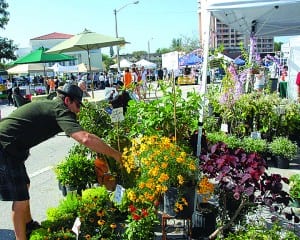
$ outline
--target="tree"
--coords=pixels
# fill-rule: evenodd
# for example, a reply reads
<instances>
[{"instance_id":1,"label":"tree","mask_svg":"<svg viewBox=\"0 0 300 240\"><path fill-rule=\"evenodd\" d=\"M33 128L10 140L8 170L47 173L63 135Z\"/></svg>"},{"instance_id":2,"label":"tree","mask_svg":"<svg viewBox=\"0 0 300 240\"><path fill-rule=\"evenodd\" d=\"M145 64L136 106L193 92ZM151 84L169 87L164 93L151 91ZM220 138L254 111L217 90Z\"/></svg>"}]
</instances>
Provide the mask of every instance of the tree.
<instances>
[{"instance_id":1,"label":"tree","mask_svg":"<svg viewBox=\"0 0 300 240\"><path fill-rule=\"evenodd\" d=\"M281 45L284 43L282 42L274 42L274 52L281 51Z\"/></svg>"},{"instance_id":2,"label":"tree","mask_svg":"<svg viewBox=\"0 0 300 240\"><path fill-rule=\"evenodd\" d=\"M148 54L146 51L136 51L132 52L133 57L138 61L139 60L143 57L141 56L144 56Z\"/></svg>"},{"instance_id":3,"label":"tree","mask_svg":"<svg viewBox=\"0 0 300 240\"><path fill-rule=\"evenodd\" d=\"M183 51L182 38L173 38L172 41L170 49L173 51Z\"/></svg>"},{"instance_id":4,"label":"tree","mask_svg":"<svg viewBox=\"0 0 300 240\"><path fill-rule=\"evenodd\" d=\"M105 66L105 68L108 72L109 69L109 66L114 64L114 60L112 58L105 54L102 54L102 61Z\"/></svg>"},{"instance_id":5,"label":"tree","mask_svg":"<svg viewBox=\"0 0 300 240\"><path fill-rule=\"evenodd\" d=\"M161 54L167 53L172 51L168 48L160 48L156 50L156 53Z\"/></svg>"},{"instance_id":6,"label":"tree","mask_svg":"<svg viewBox=\"0 0 300 240\"><path fill-rule=\"evenodd\" d=\"M0 60L1 62L5 62L5 60L15 60L16 58L14 52L18 49L16 45L13 44L13 40L8 40L10 39L0 37ZM0 0L0 28L5 29L5 24L6 26L9 20L9 12L7 11L8 5L5 0Z\"/></svg>"}]
</instances>

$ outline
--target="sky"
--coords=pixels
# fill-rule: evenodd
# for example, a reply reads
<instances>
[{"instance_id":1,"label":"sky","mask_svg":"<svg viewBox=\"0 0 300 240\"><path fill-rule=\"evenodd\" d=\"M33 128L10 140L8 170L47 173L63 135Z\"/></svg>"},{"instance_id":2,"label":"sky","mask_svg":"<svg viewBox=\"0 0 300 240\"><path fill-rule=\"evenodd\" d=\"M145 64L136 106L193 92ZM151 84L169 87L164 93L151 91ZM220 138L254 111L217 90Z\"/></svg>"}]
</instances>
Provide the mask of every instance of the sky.
<instances>
[{"instance_id":1,"label":"sky","mask_svg":"<svg viewBox=\"0 0 300 240\"><path fill-rule=\"evenodd\" d=\"M199 38L198 29L198 0L140 0L138 4L133 4L133 0L5 0L9 5L8 11L10 14L10 19L4 30L0 30L0 36L12 39L19 48L30 47L29 39L55 32L75 35L82 32L85 28L98 33L116 37L114 8L117 10L117 25L119 37L124 37L127 42L131 42L120 49L120 54L130 53L133 51L148 51L148 41L151 54L159 48L170 48L173 38L182 38L183 36L191 38ZM103 53L109 53L109 48L102 48Z\"/></svg>"}]
</instances>

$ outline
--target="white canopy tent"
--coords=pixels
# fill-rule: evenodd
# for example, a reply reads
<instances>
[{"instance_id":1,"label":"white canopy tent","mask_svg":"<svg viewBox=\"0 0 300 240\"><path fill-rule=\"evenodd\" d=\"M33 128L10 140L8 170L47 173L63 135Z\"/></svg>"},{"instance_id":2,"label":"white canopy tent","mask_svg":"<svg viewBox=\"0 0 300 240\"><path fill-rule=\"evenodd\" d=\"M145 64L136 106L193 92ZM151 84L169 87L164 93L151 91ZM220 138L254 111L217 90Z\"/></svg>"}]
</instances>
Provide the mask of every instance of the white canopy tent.
<instances>
[{"instance_id":1,"label":"white canopy tent","mask_svg":"<svg viewBox=\"0 0 300 240\"><path fill-rule=\"evenodd\" d=\"M210 24L211 16L215 17L225 24L235 29L244 34L251 36L283 36L300 35L300 17L298 16L300 11L300 0L219 0L200 0L201 23L203 54L204 61L203 62L202 73L206 73L207 71L209 49L210 33ZM201 143L202 127L199 127L198 135L197 154L200 155ZM204 94L206 90L206 74L202 74L202 78L201 93ZM202 126L203 122L203 107L200 111L199 120L199 126ZM250 54L252 52L250 48Z\"/></svg>"},{"instance_id":2,"label":"white canopy tent","mask_svg":"<svg viewBox=\"0 0 300 240\"><path fill-rule=\"evenodd\" d=\"M51 67L48 68L51 69L55 72L68 73L84 72L88 72L88 70L85 64L83 63L77 65L67 66L63 66L57 63L56 63ZM99 68L91 67L91 71L94 72L98 72L99 70Z\"/></svg>"},{"instance_id":3,"label":"white canopy tent","mask_svg":"<svg viewBox=\"0 0 300 240\"><path fill-rule=\"evenodd\" d=\"M144 59L140 59L142 60L137 61L135 64L139 67L143 66L144 67L147 69L153 69L157 67L157 66L156 64L151 62Z\"/></svg>"},{"instance_id":4,"label":"white canopy tent","mask_svg":"<svg viewBox=\"0 0 300 240\"><path fill-rule=\"evenodd\" d=\"M129 61L126 59L122 59L120 62L120 68L129 68L131 67L133 63ZM112 65L111 64L110 68L116 68L116 69L118 68L118 64L117 63Z\"/></svg>"},{"instance_id":5,"label":"white canopy tent","mask_svg":"<svg viewBox=\"0 0 300 240\"><path fill-rule=\"evenodd\" d=\"M49 72L53 72L53 70L47 67L45 67L43 63L35 63L33 64L20 64L10 68L7 70L8 74L21 74L35 72L45 72L43 71Z\"/></svg>"},{"instance_id":6,"label":"white canopy tent","mask_svg":"<svg viewBox=\"0 0 300 240\"><path fill-rule=\"evenodd\" d=\"M201 0L200 6L201 10L202 36L203 53L204 59L202 71L207 73L207 60L209 47L210 31L210 22L211 16L215 17L225 24L233 28L246 35L253 36L283 36L300 35L300 18L298 15L300 11L300 0L267 0L263 1L259 0ZM206 78L205 74L202 74L202 92L205 93Z\"/></svg>"},{"instance_id":7,"label":"white canopy tent","mask_svg":"<svg viewBox=\"0 0 300 240\"><path fill-rule=\"evenodd\" d=\"M300 8L300 0L223 0L208 0L206 8L211 14L223 23L228 25L242 33L249 35L253 33L257 36L287 36L300 34L300 20L299 16Z\"/></svg>"}]
</instances>

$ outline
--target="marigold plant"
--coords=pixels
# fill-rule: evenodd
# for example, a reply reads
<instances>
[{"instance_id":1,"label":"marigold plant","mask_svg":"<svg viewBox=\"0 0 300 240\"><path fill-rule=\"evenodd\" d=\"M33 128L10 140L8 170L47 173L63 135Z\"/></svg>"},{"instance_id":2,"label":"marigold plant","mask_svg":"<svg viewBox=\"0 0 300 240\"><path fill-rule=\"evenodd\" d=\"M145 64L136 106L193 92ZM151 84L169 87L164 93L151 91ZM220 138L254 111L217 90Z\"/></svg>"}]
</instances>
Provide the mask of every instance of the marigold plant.
<instances>
[{"instance_id":1,"label":"marigold plant","mask_svg":"<svg viewBox=\"0 0 300 240\"><path fill-rule=\"evenodd\" d=\"M170 186L174 186L178 187L189 184L195 181L196 177L196 158L193 156L185 152L181 147L177 145L174 138L151 136L144 136L139 138L132 140L132 146L129 148L125 148L123 154L123 165L129 174L130 173L135 172L136 180L136 187L127 192L128 198L133 202L139 203L152 202L158 199L161 195L167 191Z\"/></svg>"},{"instance_id":2,"label":"marigold plant","mask_svg":"<svg viewBox=\"0 0 300 240\"><path fill-rule=\"evenodd\" d=\"M203 202L207 202L212 196L214 192L214 184L210 182L208 177L207 176L203 176L200 180L198 184L198 186L197 193L201 195L202 196L202 200Z\"/></svg>"}]
</instances>

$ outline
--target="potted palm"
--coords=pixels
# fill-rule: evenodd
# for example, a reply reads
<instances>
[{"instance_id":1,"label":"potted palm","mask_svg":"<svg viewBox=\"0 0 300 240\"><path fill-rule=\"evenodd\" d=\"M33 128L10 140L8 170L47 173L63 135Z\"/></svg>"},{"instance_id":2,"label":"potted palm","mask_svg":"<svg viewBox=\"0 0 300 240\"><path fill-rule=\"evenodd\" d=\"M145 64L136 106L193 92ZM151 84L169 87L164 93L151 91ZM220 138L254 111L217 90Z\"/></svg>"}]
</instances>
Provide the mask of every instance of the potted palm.
<instances>
[{"instance_id":1,"label":"potted palm","mask_svg":"<svg viewBox=\"0 0 300 240\"><path fill-rule=\"evenodd\" d=\"M289 162L296 156L298 149L297 144L293 142L286 137L277 137L273 139L273 140L269 145L269 149L271 153L277 167L279 168L288 169L289 167Z\"/></svg>"}]
</instances>

